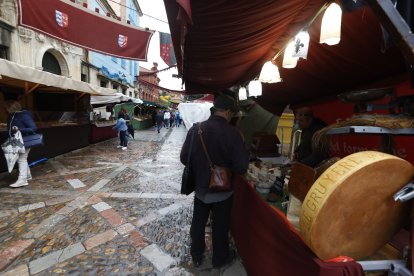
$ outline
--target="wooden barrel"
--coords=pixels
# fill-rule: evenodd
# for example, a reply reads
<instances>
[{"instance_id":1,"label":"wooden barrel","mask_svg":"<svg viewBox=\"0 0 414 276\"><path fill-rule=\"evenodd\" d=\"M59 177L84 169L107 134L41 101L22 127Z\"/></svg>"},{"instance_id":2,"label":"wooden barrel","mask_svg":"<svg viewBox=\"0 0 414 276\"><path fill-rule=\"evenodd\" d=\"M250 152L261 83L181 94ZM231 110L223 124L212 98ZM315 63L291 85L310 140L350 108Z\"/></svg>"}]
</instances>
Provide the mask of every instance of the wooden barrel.
<instances>
[{"instance_id":1,"label":"wooden barrel","mask_svg":"<svg viewBox=\"0 0 414 276\"><path fill-rule=\"evenodd\" d=\"M340 160L326 170L315 182L304 199L300 219L300 228L305 241L318 257L324 260L340 256L348 256L358 260L369 256L385 244L400 228L403 221L408 215L408 203L395 202L392 196L410 181L414 175L414 167L408 162L395 156L373 151L366 151L352 154Z\"/></svg>"}]
</instances>

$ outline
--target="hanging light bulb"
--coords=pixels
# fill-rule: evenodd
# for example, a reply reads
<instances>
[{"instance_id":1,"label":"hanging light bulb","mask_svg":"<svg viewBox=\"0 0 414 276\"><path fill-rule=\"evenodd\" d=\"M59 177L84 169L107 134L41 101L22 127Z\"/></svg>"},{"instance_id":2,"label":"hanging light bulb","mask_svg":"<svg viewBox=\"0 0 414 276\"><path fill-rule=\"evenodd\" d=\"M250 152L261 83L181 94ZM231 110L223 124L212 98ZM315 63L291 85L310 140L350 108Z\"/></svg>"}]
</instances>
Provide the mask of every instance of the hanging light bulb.
<instances>
[{"instance_id":1,"label":"hanging light bulb","mask_svg":"<svg viewBox=\"0 0 414 276\"><path fill-rule=\"evenodd\" d=\"M267 61L263 66L261 72L259 76L259 81L267 83L273 83L280 82L281 80L278 68L275 64L272 63L272 61Z\"/></svg>"},{"instance_id":2,"label":"hanging light bulb","mask_svg":"<svg viewBox=\"0 0 414 276\"><path fill-rule=\"evenodd\" d=\"M296 67L298 59L298 57L293 57L293 53L295 44L295 41L291 41L286 48L284 52L284 56L282 66L284 68L292 68Z\"/></svg>"},{"instance_id":3,"label":"hanging light bulb","mask_svg":"<svg viewBox=\"0 0 414 276\"><path fill-rule=\"evenodd\" d=\"M322 21L321 27L320 44L325 43L329 45L334 45L340 43L341 23L342 11L340 6L335 3L331 3L325 12Z\"/></svg>"},{"instance_id":4,"label":"hanging light bulb","mask_svg":"<svg viewBox=\"0 0 414 276\"><path fill-rule=\"evenodd\" d=\"M262 94L262 85L260 81L258 80L252 80L254 81L250 81L249 86L248 84L249 96L255 96L253 97L261 96Z\"/></svg>"},{"instance_id":5,"label":"hanging light bulb","mask_svg":"<svg viewBox=\"0 0 414 276\"><path fill-rule=\"evenodd\" d=\"M294 40L294 44L292 57L307 59L307 57L309 46L310 37L308 32L306 31L301 31L295 36Z\"/></svg>"},{"instance_id":6,"label":"hanging light bulb","mask_svg":"<svg viewBox=\"0 0 414 276\"><path fill-rule=\"evenodd\" d=\"M247 100L247 92L245 87L240 87L239 90L239 100Z\"/></svg>"}]
</instances>

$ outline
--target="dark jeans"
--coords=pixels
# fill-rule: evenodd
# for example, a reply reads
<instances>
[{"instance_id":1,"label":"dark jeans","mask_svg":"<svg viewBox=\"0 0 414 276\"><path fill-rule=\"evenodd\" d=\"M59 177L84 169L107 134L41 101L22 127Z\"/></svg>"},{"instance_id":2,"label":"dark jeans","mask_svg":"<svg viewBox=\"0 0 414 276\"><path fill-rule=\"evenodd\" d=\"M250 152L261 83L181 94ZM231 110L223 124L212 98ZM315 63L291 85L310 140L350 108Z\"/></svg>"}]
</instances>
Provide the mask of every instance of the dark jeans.
<instances>
[{"instance_id":1,"label":"dark jeans","mask_svg":"<svg viewBox=\"0 0 414 276\"><path fill-rule=\"evenodd\" d=\"M205 249L205 228L211 209L212 213L212 231L213 253L212 261L214 266L223 264L226 260L229 254L229 238L230 218L232 202L232 196L224 201L214 203L206 204L197 198L195 197L192 223L190 233L192 242L191 245L191 254L194 259L201 259Z\"/></svg>"},{"instance_id":2,"label":"dark jeans","mask_svg":"<svg viewBox=\"0 0 414 276\"><path fill-rule=\"evenodd\" d=\"M120 141L120 145L124 147L127 147L127 141L128 143L127 136L127 130L125 131L120 131L119 133Z\"/></svg>"}]
</instances>

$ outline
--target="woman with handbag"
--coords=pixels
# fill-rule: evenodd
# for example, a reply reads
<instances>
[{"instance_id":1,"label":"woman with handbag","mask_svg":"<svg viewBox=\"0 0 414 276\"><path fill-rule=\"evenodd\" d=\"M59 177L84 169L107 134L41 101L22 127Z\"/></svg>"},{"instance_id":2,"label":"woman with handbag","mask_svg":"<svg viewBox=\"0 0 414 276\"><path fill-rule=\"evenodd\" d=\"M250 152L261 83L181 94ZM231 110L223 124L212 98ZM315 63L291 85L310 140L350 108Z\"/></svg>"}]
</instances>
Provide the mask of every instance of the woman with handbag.
<instances>
[{"instance_id":1,"label":"woman with handbag","mask_svg":"<svg viewBox=\"0 0 414 276\"><path fill-rule=\"evenodd\" d=\"M23 141L25 136L35 133L37 129L36 125L30 112L26 110L22 110L22 107L20 103L16 101L11 100L5 102L6 111L9 113L10 117L8 121L8 129L12 136L18 131L20 131L23 137ZM20 153L17 161L19 169L19 175L17 181L9 186L14 188L26 186L28 185L28 180L31 180L32 178L29 166L27 161L30 148L25 143L25 153Z\"/></svg>"}]
</instances>

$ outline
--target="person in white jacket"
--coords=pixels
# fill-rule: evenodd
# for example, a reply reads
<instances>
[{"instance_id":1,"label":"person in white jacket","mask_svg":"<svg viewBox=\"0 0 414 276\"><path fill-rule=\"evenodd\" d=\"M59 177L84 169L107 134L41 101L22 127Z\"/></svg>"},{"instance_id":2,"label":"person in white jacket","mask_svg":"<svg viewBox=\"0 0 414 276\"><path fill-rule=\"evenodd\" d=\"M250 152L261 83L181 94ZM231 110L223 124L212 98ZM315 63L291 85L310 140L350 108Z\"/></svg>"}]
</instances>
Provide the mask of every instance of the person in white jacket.
<instances>
[{"instance_id":1,"label":"person in white jacket","mask_svg":"<svg viewBox=\"0 0 414 276\"><path fill-rule=\"evenodd\" d=\"M164 119L165 125L167 129L169 128L170 124L171 115L169 111L167 111L169 110L165 111L164 115Z\"/></svg>"}]
</instances>

